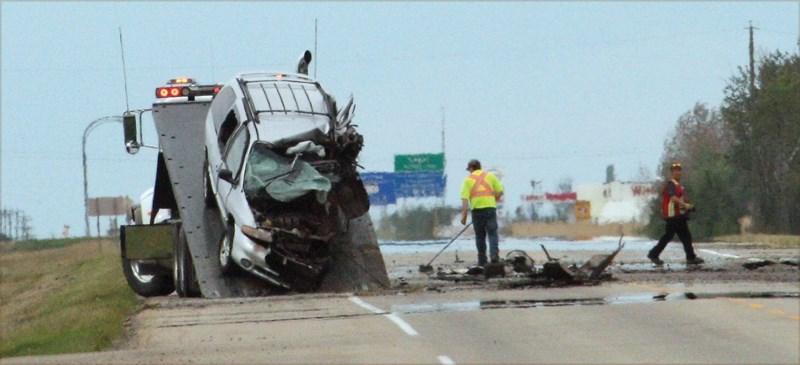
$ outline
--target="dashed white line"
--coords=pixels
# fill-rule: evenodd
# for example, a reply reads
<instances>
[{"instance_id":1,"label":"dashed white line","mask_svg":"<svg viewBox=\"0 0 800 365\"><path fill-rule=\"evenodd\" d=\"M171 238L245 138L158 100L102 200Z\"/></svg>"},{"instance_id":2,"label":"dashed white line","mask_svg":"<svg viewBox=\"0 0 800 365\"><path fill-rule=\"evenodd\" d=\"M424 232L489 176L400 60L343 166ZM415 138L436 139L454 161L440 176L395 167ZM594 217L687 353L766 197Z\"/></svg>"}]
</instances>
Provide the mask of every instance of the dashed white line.
<instances>
[{"instance_id":1,"label":"dashed white line","mask_svg":"<svg viewBox=\"0 0 800 365\"><path fill-rule=\"evenodd\" d=\"M381 314L396 324L403 331L410 336L419 336L418 332L413 329L409 324L396 315L382 310L370 304L365 302L359 298L355 296L350 296L349 299L356 304L368 310L373 313L377 314Z\"/></svg>"},{"instance_id":2,"label":"dashed white line","mask_svg":"<svg viewBox=\"0 0 800 365\"><path fill-rule=\"evenodd\" d=\"M741 258L740 256L729 254L725 254L717 252L712 250L706 249L699 249L699 251L724 257L727 257L736 259Z\"/></svg>"},{"instance_id":3,"label":"dashed white line","mask_svg":"<svg viewBox=\"0 0 800 365\"><path fill-rule=\"evenodd\" d=\"M396 315L392 313L390 314L386 314L385 316L393 322L405 332L410 336L415 336L419 335L417 331L416 331L406 322Z\"/></svg>"},{"instance_id":4,"label":"dashed white line","mask_svg":"<svg viewBox=\"0 0 800 365\"><path fill-rule=\"evenodd\" d=\"M437 357L440 363L444 365L455 365L455 362L447 356L443 355Z\"/></svg>"},{"instance_id":5,"label":"dashed white line","mask_svg":"<svg viewBox=\"0 0 800 365\"><path fill-rule=\"evenodd\" d=\"M388 313L372 305L365 302L359 298L355 296L350 296L349 299L356 304L376 314L385 314Z\"/></svg>"}]
</instances>

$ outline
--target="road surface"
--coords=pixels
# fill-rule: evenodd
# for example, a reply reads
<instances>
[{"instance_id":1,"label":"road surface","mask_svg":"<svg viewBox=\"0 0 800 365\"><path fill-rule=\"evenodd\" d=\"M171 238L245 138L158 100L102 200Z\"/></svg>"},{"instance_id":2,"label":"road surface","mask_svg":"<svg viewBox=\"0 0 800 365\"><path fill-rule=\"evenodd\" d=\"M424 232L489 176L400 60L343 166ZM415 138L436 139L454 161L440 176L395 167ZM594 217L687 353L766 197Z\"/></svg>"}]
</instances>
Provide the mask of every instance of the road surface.
<instances>
[{"instance_id":1,"label":"road surface","mask_svg":"<svg viewBox=\"0 0 800 365\"><path fill-rule=\"evenodd\" d=\"M677 265L670 271L643 270L641 275L624 267L642 267L644 262L632 262L639 252L619 257L629 262L611 269L620 278L597 285L503 288L503 280L454 282L422 277L408 267L425 259L387 257L387 264L393 265L394 286L385 292L361 294L320 294L238 299L180 299L173 296L147 300L147 308L130 321L130 338L116 350L94 353L3 359L0 363L145 364L170 363L420 363L439 364L516 363L800 363L800 271L792 266L746 271L712 262L706 271L688 272ZM744 255L753 253L716 247L705 247L723 255ZM793 251L774 252L777 256L791 255ZM720 256L723 261L734 258Z\"/></svg>"}]
</instances>

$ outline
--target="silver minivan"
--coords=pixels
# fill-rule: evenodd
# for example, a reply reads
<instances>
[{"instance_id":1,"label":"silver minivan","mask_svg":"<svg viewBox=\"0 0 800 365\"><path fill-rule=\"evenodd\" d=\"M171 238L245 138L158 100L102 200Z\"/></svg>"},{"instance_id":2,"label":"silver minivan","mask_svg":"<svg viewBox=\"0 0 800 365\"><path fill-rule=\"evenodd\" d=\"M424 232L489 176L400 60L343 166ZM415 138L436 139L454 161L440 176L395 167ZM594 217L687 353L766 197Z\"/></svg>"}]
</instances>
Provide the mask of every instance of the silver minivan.
<instances>
[{"instance_id":1,"label":"silver minivan","mask_svg":"<svg viewBox=\"0 0 800 365\"><path fill-rule=\"evenodd\" d=\"M336 101L313 79L301 73L250 72L238 74L224 85L213 99L205 123L205 163L204 167L205 199L207 206L217 209L226 229L219 239L219 263L224 274L241 269L281 287L304 291L315 289L329 268L336 238L345 228L346 222L367 212L369 208L367 195L356 169L358 155L363 145L363 138L351 123L354 110L352 96L346 106L337 111Z\"/></svg>"}]
</instances>

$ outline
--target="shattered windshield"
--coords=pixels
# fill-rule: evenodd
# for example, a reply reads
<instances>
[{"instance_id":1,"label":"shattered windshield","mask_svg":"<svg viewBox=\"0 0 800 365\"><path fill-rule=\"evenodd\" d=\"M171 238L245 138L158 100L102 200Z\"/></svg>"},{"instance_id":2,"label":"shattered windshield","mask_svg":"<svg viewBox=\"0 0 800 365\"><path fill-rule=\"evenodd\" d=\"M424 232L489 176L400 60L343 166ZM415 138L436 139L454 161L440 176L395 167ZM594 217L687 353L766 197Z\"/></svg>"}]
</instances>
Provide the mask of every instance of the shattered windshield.
<instances>
[{"instance_id":1,"label":"shattered windshield","mask_svg":"<svg viewBox=\"0 0 800 365\"><path fill-rule=\"evenodd\" d=\"M244 190L248 197L264 197L265 194L273 199L283 202L289 202L311 192L315 193L318 202L323 203L327 200L327 194L331 187L331 181L323 176L313 167L303 160L280 156L263 143L255 143L248 159L245 173Z\"/></svg>"}]
</instances>

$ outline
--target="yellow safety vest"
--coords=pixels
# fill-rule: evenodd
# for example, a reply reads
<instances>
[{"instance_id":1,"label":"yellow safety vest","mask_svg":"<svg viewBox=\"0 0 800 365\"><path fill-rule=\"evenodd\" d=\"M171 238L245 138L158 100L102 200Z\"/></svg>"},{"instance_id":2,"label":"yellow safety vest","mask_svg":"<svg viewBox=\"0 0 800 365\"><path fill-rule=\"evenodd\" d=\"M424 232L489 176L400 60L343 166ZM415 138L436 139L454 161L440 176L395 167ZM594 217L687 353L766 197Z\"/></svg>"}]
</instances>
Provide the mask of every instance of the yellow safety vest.
<instances>
[{"instance_id":1,"label":"yellow safety vest","mask_svg":"<svg viewBox=\"0 0 800 365\"><path fill-rule=\"evenodd\" d=\"M503 186L493 174L479 170L475 170L468 176L465 179L462 186L461 198L469 201L472 209L491 208L496 208L497 204L495 195L503 191Z\"/></svg>"}]
</instances>

